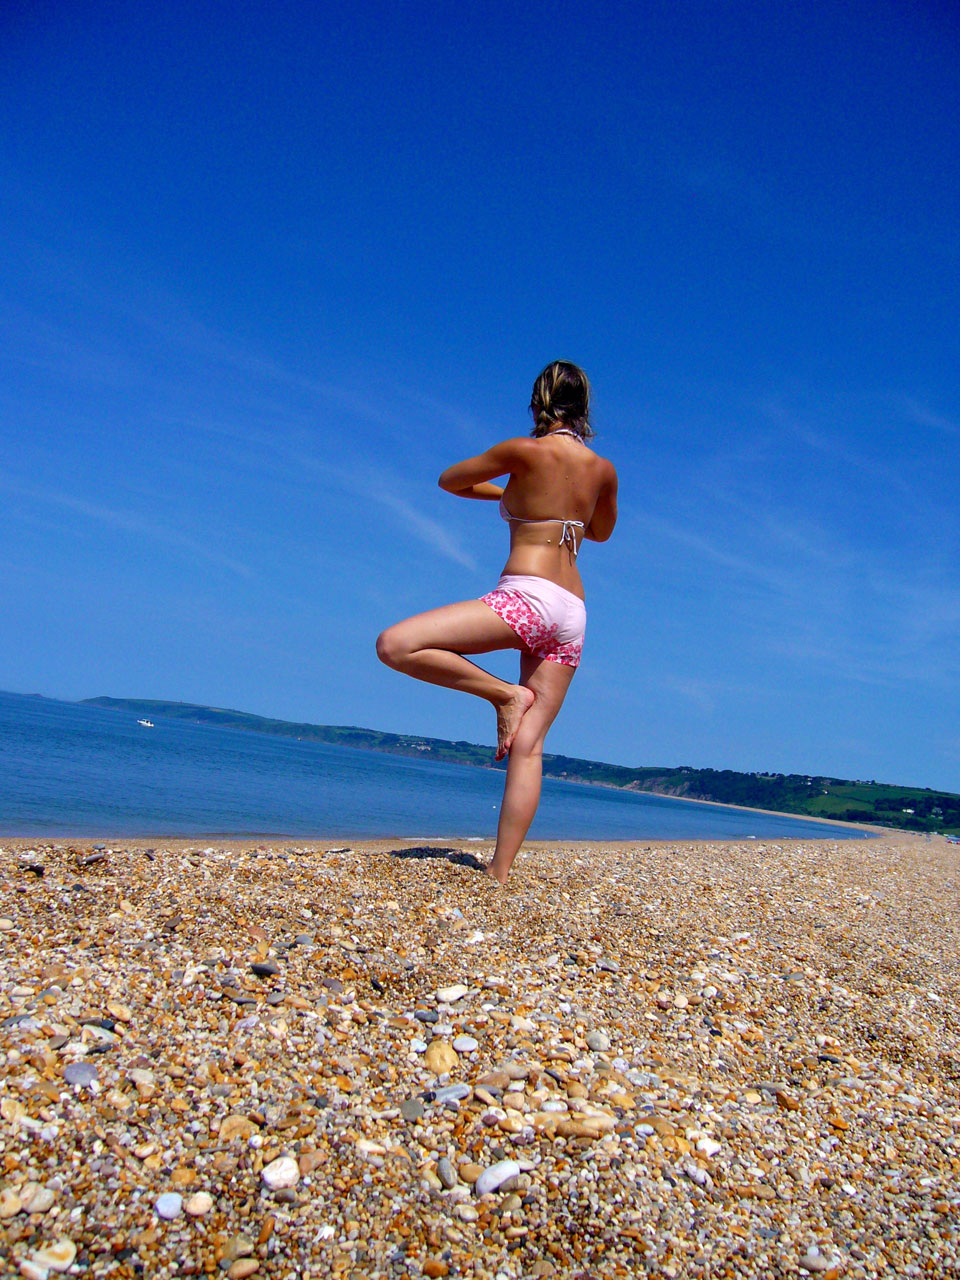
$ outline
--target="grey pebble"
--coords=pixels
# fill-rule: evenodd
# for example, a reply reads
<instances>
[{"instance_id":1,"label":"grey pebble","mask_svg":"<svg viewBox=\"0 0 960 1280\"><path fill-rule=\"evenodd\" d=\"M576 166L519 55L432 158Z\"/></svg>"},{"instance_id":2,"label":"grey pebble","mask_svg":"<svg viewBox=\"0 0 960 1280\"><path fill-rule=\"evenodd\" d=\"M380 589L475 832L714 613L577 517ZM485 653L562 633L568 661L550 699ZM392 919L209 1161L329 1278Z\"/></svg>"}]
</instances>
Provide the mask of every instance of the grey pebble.
<instances>
[{"instance_id":1,"label":"grey pebble","mask_svg":"<svg viewBox=\"0 0 960 1280\"><path fill-rule=\"evenodd\" d=\"M96 1066L87 1062L71 1062L64 1068L64 1078L66 1082L72 1085L88 1086L98 1080L98 1072Z\"/></svg>"},{"instance_id":2,"label":"grey pebble","mask_svg":"<svg viewBox=\"0 0 960 1280\"><path fill-rule=\"evenodd\" d=\"M434 1093L434 1101L441 1104L451 1101L459 1101L468 1098L472 1091L470 1086L464 1083L453 1083L437 1089Z\"/></svg>"}]
</instances>

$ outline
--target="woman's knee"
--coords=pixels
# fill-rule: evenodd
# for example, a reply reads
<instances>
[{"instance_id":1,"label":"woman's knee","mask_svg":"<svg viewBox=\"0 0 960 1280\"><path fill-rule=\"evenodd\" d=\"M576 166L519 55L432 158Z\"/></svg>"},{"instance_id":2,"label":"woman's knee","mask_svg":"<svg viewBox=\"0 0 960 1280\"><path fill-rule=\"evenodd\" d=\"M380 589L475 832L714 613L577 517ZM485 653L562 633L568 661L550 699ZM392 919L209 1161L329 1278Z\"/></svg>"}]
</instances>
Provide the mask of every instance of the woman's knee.
<instances>
[{"instance_id":1,"label":"woman's knee","mask_svg":"<svg viewBox=\"0 0 960 1280\"><path fill-rule=\"evenodd\" d=\"M524 722L522 721L510 751L511 756L521 757L528 760L534 761L542 765L542 759L544 747L544 735L536 731L524 733Z\"/></svg>"},{"instance_id":2,"label":"woman's knee","mask_svg":"<svg viewBox=\"0 0 960 1280\"><path fill-rule=\"evenodd\" d=\"M377 638L376 649L379 659L388 666L395 667L399 665L408 651L408 646L403 643L401 629L397 626L391 626L382 632Z\"/></svg>"}]
</instances>

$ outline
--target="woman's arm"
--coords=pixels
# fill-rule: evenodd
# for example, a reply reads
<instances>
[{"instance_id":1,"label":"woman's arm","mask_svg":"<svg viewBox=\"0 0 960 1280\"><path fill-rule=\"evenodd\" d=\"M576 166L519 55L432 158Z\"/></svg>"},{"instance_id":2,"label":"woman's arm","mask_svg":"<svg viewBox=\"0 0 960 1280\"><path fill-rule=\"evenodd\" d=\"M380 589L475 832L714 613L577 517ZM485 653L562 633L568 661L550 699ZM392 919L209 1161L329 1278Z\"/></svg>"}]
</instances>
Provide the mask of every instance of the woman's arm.
<instances>
[{"instance_id":1,"label":"woman's arm","mask_svg":"<svg viewBox=\"0 0 960 1280\"><path fill-rule=\"evenodd\" d=\"M616 473L612 465L609 465L609 474L599 495L593 514L584 534L585 539L601 542L608 540L612 533L617 519L617 495L618 483Z\"/></svg>"},{"instance_id":2,"label":"woman's arm","mask_svg":"<svg viewBox=\"0 0 960 1280\"><path fill-rule=\"evenodd\" d=\"M527 449L531 442L525 437L502 442L483 453L455 464L444 471L438 481L439 486L446 491L457 496L497 501L503 494L503 487L489 482L495 477L515 472L523 467Z\"/></svg>"},{"instance_id":3,"label":"woman's arm","mask_svg":"<svg viewBox=\"0 0 960 1280\"><path fill-rule=\"evenodd\" d=\"M481 482L462 489L452 489L445 485L440 486L457 496L468 498L487 500L499 500L503 494L505 487L487 482Z\"/></svg>"}]
</instances>

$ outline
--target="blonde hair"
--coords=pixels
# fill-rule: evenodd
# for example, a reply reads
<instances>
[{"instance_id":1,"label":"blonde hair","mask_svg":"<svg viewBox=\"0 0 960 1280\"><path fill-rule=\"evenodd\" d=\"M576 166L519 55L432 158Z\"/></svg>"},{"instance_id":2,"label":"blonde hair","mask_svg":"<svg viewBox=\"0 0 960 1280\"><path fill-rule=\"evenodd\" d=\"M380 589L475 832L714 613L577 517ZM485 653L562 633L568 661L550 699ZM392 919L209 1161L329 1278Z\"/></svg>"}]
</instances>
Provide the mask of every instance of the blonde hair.
<instances>
[{"instance_id":1,"label":"blonde hair","mask_svg":"<svg viewBox=\"0 0 960 1280\"><path fill-rule=\"evenodd\" d=\"M590 385L586 374L579 366L566 361L555 361L546 366L535 381L530 403L530 410L535 421L531 434L535 437L543 437L559 424L572 430L584 440L594 435L589 419Z\"/></svg>"}]
</instances>

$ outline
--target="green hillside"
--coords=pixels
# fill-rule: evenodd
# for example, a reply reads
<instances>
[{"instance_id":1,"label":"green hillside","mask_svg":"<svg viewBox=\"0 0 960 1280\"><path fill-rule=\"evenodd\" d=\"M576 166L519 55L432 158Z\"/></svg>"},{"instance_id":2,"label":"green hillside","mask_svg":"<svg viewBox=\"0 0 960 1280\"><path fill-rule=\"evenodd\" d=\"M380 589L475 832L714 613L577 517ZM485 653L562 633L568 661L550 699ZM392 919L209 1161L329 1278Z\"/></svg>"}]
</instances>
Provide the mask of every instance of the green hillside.
<instances>
[{"instance_id":1,"label":"green hillside","mask_svg":"<svg viewBox=\"0 0 960 1280\"><path fill-rule=\"evenodd\" d=\"M680 766L635 768L556 755L544 755L544 776L656 794L765 809L816 818L881 825L909 830L960 834L960 795L917 788L816 776L751 773ZM272 719L240 711L179 702L101 697L84 700L83 705L103 707L146 718L163 717L356 748L503 770L505 763L493 763L491 747L354 727L319 725Z\"/></svg>"}]
</instances>

